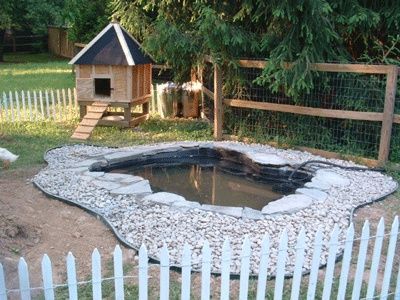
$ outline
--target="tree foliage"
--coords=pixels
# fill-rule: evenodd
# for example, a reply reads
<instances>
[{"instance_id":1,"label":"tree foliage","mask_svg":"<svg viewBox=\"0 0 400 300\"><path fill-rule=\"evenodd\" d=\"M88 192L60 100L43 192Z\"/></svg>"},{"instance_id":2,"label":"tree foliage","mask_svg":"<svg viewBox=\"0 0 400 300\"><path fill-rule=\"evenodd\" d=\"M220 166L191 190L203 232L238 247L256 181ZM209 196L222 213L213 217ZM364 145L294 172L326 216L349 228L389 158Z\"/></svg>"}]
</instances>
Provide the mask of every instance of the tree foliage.
<instances>
[{"instance_id":1,"label":"tree foliage","mask_svg":"<svg viewBox=\"0 0 400 300\"><path fill-rule=\"evenodd\" d=\"M158 60L173 66L180 78L189 72L190 67L202 62L204 54L212 55L218 64L235 65L236 57L255 57L268 59L269 63L257 81L260 84L267 85L276 90L284 88L287 94L292 95L312 89L314 73L310 69L310 64L315 62L338 61L378 61L382 62L395 61L399 59L400 6L390 0L378 1L356 0L290 0L286 1L276 0L239 0L233 1L199 0L190 1L184 0L175 1L169 0L112 0L113 11L123 25L143 42L143 47ZM285 68L285 62L292 62L292 68Z\"/></svg>"}]
</instances>

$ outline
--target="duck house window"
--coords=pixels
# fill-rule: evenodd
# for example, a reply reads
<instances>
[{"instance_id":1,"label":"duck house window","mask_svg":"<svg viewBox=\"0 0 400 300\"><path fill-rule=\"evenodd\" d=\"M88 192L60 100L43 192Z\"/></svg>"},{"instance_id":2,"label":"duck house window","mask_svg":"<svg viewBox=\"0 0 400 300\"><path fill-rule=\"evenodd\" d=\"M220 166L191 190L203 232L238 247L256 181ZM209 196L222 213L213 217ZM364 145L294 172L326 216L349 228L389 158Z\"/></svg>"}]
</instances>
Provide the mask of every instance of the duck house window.
<instances>
[{"instance_id":1,"label":"duck house window","mask_svg":"<svg viewBox=\"0 0 400 300\"><path fill-rule=\"evenodd\" d=\"M94 79L95 89L95 95L97 96L110 97L111 95L111 86L110 79L108 78L96 78Z\"/></svg>"}]
</instances>

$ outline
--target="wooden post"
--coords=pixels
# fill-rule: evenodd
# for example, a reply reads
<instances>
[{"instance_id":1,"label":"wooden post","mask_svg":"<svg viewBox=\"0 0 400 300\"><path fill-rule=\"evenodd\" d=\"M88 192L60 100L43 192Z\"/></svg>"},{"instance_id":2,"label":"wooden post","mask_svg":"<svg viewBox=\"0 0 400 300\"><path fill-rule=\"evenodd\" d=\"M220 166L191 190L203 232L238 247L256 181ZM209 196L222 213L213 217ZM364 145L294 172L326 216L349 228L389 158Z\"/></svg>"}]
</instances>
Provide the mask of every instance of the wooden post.
<instances>
[{"instance_id":1,"label":"wooden post","mask_svg":"<svg viewBox=\"0 0 400 300\"><path fill-rule=\"evenodd\" d=\"M125 120L130 127L131 117L132 119L131 112L131 103L128 103L128 106L124 108L124 122Z\"/></svg>"},{"instance_id":2,"label":"wooden post","mask_svg":"<svg viewBox=\"0 0 400 300\"><path fill-rule=\"evenodd\" d=\"M381 132L380 141L378 160L379 164L382 165L386 163L389 157L390 146L392 129L394 113L395 99L397 84L398 69L397 66L391 66L391 68L387 74L385 98L383 117Z\"/></svg>"},{"instance_id":3,"label":"wooden post","mask_svg":"<svg viewBox=\"0 0 400 300\"><path fill-rule=\"evenodd\" d=\"M223 118L222 120L223 112L223 106L222 100L223 102L222 91L222 76L220 68L217 64L214 64L214 139L217 140L221 140L222 138L222 132Z\"/></svg>"}]
</instances>

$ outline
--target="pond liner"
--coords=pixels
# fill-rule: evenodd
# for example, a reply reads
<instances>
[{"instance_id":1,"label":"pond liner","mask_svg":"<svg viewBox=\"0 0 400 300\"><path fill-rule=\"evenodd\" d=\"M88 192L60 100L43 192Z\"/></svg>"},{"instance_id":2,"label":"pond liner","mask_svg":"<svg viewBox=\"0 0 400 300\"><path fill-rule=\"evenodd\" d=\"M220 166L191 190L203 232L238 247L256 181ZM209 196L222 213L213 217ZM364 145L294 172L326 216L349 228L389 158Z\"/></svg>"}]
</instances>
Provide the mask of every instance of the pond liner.
<instances>
[{"instance_id":1,"label":"pond liner","mask_svg":"<svg viewBox=\"0 0 400 300\"><path fill-rule=\"evenodd\" d=\"M34 181L33 180L33 185L49 197L63 202L67 204L81 208L102 221L115 235L121 244L138 252L139 252L141 246L137 247L133 246L120 235L115 227L99 212L83 204L77 202L46 191L43 187ZM349 226L353 221L354 215L357 210L361 208L383 200L395 192L399 188L399 184L396 180L396 186L392 191L385 194L384 195L365 203L363 203L353 208L350 213ZM105 146L94 145L90 145L82 143L78 143L76 144L71 144L63 145L51 148L45 151L44 161L48 163L45 157L46 154L52 150L61 148L65 146L86 145L96 147L103 147ZM177 272L181 273L182 269L180 265L174 264L170 264L170 269ZM148 254L149 262L152 263L160 264L160 260ZM344 250L342 250L341 253L337 254L335 260L335 264L339 262L343 258ZM240 279L240 273L234 273L230 272L230 279ZM293 278L293 272L289 273L285 273L284 278L287 279ZM258 278L258 274L250 273L248 278L253 279ZM311 268L310 270L302 271L302 276L309 275L311 272ZM272 274L267 277L268 281L276 278L276 274ZM327 263L319 265L319 269L323 269L327 267ZM198 269L192 268L191 271L201 273L201 268ZM220 276L222 272L211 272L212 275ZM117 147L106 147L116 149Z\"/></svg>"}]
</instances>

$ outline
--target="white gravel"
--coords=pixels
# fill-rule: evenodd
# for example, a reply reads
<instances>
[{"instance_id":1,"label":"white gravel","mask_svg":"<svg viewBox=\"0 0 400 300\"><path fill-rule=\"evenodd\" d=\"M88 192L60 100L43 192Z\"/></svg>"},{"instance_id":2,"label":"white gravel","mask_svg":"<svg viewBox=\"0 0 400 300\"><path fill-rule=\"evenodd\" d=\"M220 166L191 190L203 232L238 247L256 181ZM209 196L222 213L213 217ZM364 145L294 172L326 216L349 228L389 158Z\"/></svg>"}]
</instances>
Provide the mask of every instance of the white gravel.
<instances>
[{"instance_id":1,"label":"white gravel","mask_svg":"<svg viewBox=\"0 0 400 300\"><path fill-rule=\"evenodd\" d=\"M184 211L173 207L156 204L146 199L144 194L117 195L106 188L95 184L105 175L100 172L88 172L88 166L94 162L104 159L104 155L111 155L117 152L165 151L168 147L192 147L200 144L193 142L177 142L115 149L111 148L80 145L66 146L48 151L45 156L48 166L39 172L32 180L46 192L89 208L106 218L119 234L128 244L137 249L144 243L147 247L150 256L157 259L164 242L170 251L171 264L179 265L184 243L188 243L192 251L193 270L200 269L202 242L207 239L213 252L212 272L219 272L221 250L224 239L229 238L231 244L232 256L231 273L240 273L240 254L244 236L248 236L252 245L251 273L258 274L259 256L262 238L265 234L269 234L271 249L270 254L269 275L274 274L280 233L286 228L289 239L289 251L287 265L287 273L291 272L294 266L295 245L297 236L303 226L306 234L306 245L304 271L310 270L313 241L317 228L322 229L324 244L328 242L330 233L336 223L341 230L340 243L343 244L344 236L343 231L348 227L353 209L358 206L378 199L394 191L398 184L390 177L377 172L367 171L350 171L338 168L328 168L345 179L347 184L335 186L324 185L324 192L328 195L324 201L313 201L311 205L292 214L267 215L261 220L245 219L203 210L196 208ZM328 160L310 153L292 150L284 150L258 144L250 145L233 142L208 142L201 145L227 148L258 157L261 152L294 166L309 160L323 160L346 166L356 166L354 163L335 159ZM327 247L324 245L320 263L325 265L327 257ZM122 178L126 182L130 182L129 178ZM116 186L121 182L115 181ZM343 249L341 244L339 251Z\"/></svg>"}]
</instances>

